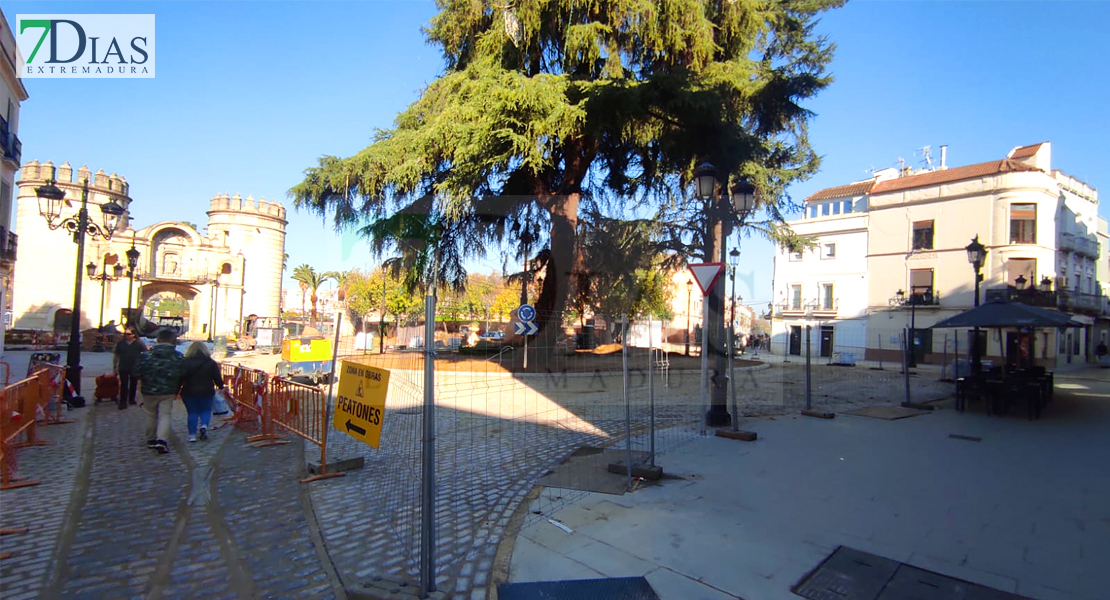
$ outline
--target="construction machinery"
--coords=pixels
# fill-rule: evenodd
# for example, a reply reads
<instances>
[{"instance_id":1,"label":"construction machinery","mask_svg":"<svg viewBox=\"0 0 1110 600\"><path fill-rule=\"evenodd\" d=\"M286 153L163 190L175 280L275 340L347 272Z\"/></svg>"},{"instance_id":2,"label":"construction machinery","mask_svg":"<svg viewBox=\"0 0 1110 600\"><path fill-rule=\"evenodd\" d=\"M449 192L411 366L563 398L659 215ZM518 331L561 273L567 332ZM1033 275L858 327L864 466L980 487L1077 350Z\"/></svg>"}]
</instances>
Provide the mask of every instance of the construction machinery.
<instances>
[{"instance_id":1,"label":"construction machinery","mask_svg":"<svg viewBox=\"0 0 1110 600\"><path fill-rule=\"evenodd\" d=\"M276 364L276 373L282 377L302 377L311 379L314 384L328 379L332 370L332 343L313 327L306 327L299 337L284 340L282 347L282 361Z\"/></svg>"},{"instance_id":2,"label":"construction machinery","mask_svg":"<svg viewBox=\"0 0 1110 600\"><path fill-rule=\"evenodd\" d=\"M242 326L238 327L228 338L229 345L234 344L235 349L239 351L246 351L255 350L267 354L274 354L283 348L282 344L284 336L284 332L277 317L262 317L252 314L245 317Z\"/></svg>"}]
</instances>

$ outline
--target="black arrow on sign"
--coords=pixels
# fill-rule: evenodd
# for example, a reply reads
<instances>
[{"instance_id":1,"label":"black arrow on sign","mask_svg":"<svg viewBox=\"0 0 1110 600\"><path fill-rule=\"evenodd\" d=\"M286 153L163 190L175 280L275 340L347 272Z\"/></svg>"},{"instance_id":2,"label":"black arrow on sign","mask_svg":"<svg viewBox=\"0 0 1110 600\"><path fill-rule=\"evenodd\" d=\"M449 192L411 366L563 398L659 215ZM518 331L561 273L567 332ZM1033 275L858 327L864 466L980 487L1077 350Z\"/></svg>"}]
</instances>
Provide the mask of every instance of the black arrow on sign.
<instances>
[{"instance_id":1,"label":"black arrow on sign","mask_svg":"<svg viewBox=\"0 0 1110 600\"><path fill-rule=\"evenodd\" d=\"M347 432L349 433L353 431L361 435L365 436L367 432L362 428L352 424L351 420L349 418L346 423Z\"/></svg>"}]
</instances>

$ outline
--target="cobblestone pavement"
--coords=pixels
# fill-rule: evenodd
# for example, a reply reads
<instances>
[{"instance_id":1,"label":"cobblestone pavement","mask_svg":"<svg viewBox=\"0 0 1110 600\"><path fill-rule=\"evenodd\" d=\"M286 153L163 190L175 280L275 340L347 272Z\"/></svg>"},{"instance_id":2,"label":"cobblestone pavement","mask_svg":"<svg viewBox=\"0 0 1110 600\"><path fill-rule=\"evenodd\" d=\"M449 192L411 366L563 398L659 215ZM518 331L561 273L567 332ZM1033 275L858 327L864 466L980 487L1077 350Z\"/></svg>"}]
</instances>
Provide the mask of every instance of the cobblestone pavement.
<instances>
[{"instance_id":1,"label":"cobblestone pavement","mask_svg":"<svg viewBox=\"0 0 1110 600\"><path fill-rule=\"evenodd\" d=\"M299 443L260 449L247 446L244 433L227 426L212 430L207 442L186 443L185 410L179 402L174 409L174 433L170 455L158 455L145 447L144 414L137 406L121 412L111 403L74 410L80 421L43 429L59 444L20 451L21 473L44 477L43 485L2 492L3 527L30 525L28 534L9 536L14 557L0 563L0 593L5 599L72 598L346 598L321 547L306 493L297 480L301 451Z\"/></svg>"}]
</instances>

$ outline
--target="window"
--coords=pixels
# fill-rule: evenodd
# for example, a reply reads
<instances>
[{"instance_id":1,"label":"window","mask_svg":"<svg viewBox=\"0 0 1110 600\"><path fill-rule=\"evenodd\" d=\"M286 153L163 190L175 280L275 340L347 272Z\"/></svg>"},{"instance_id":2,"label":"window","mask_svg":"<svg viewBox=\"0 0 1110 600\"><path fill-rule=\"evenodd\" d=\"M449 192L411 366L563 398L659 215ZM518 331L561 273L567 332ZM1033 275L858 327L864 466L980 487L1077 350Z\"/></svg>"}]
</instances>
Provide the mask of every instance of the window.
<instances>
[{"instance_id":1,"label":"window","mask_svg":"<svg viewBox=\"0 0 1110 600\"><path fill-rule=\"evenodd\" d=\"M6 181L0 182L0 215L4 215L6 216L11 214L11 204L12 186Z\"/></svg>"},{"instance_id":2,"label":"window","mask_svg":"<svg viewBox=\"0 0 1110 600\"><path fill-rule=\"evenodd\" d=\"M836 215L840 213L841 203L837 202L833 202L832 205L832 214Z\"/></svg>"},{"instance_id":3,"label":"window","mask_svg":"<svg viewBox=\"0 0 1110 600\"><path fill-rule=\"evenodd\" d=\"M793 310L800 310L802 302L801 291L801 284L792 284L790 287L790 308Z\"/></svg>"},{"instance_id":4,"label":"window","mask_svg":"<svg viewBox=\"0 0 1110 600\"><path fill-rule=\"evenodd\" d=\"M827 243L823 245L822 258L835 258L836 254L836 243Z\"/></svg>"},{"instance_id":5,"label":"window","mask_svg":"<svg viewBox=\"0 0 1110 600\"><path fill-rule=\"evenodd\" d=\"M830 208L828 203L825 203L821 204L821 216L825 216L829 215L829 208Z\"/></svg>"},{"instance_id":6,"label":"window","mask_svg":"<svg viewBox=\"0 0 1110 600\"><path fill-rule=\"evenodd\" d=\"M1026 289L1037 286L1038 281L1035 277L1036 269L1036 259L1020 258L1011 258L1006 261L1007 280L1007 284L1017 287L1017 280L1019 276L1024 277L1025 285Z\"/></svg>"},{"instance_id":7,"label":"window","mask_svg":"<svg viewBox=\"0 0 1110 600\"><path fill-rule=\"evenodd\" d=\"M934 293L933 288L934 274L933 269L911 269L910 274L911 302L918 304L933 304Z\"/></svg>"},{"instance_id":8,"label":"window","mask_svg":"<svg viewBox=\"0 0 1110 600\"><path fill-rule=\"evenodd\" d=\"M1010 214L1010 244L1032 244L1036 243L1036 204L1012 204Z\"/></svg>"},{"instance_id":9,"label":"window","mask_svg":"<svg viewBox=\"0 0 1110 600\"><path fill-rule=\"evenodd\" d=\"M808 208L808 213L810 218L816 218L818 215L818 209L816 205L810 205Z\"/></svg>"},{"instance_id":10,"label":"window","mask_svg":"<svg viewBox=\"0 0 1110 600\"><path fill-rule=\"evenodd\" d=\"M833 310L835 301L834 298L834 286L830 283L821 284L821 308L825 310Z\"/></svg>"},{"instance_id":11,"label":"window","mask_svg":"<svg viewBox=\"0 0 1110 600\"><path fill-rule=\"evenodd\" d=\"M842 213L850 213L853 211L852 204L852 200L845 200L843 202L843 206Z\"/></svg>"},{"instance_id":12,"label":"window","mask_svg":"<svg viewBox=\"0 0 1110 600\"><path fill-rule=\"evenodd\" d=\"M934 220L918 221L913 223L913 250L918 250L933 249L934 225Z\"/></svg>"}]
</instances>

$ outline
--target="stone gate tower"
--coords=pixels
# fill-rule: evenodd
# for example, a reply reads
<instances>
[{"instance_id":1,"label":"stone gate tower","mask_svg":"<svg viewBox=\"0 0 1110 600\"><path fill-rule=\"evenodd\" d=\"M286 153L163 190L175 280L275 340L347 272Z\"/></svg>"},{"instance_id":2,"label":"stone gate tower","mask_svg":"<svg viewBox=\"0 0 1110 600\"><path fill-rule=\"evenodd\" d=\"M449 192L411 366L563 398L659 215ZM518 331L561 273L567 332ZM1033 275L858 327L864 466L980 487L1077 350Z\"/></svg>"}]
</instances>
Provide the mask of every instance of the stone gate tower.
<instances>
[{"instance_id":1,"label":"stone gate tower","mask_svg":"<svg viewBox=\"0 0 1110 600\"><path fill-rule=\"evenodd\" d=\"M243 315L278 316L281 290L282 265L284 254L286 210L280 203L263 200L256 201L249 195L245 200L238 195L230 196L223 194L212 198L208 212L207 236L216 245L226 247L232 255L242 255L243 283L244 292L241 299ZM224 302L224 306L236 300L233 292Z\"/></svg>"}]
</instances>

